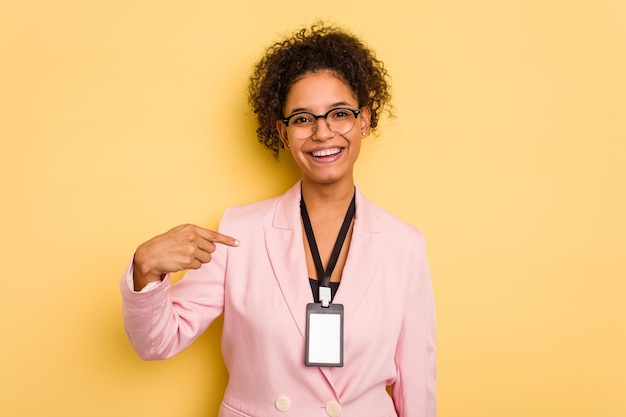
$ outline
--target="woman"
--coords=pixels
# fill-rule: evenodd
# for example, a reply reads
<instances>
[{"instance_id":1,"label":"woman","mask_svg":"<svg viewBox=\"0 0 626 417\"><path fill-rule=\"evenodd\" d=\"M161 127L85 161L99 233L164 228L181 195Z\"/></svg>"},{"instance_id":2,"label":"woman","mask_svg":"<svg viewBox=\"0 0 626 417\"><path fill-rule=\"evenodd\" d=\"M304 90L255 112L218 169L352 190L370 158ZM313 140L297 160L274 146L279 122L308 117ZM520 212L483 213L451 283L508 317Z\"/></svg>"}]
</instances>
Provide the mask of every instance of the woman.
<instances>
[{"instance_id":1,"label":"woman","mask_svg":"<svg viewBox=\"0 0 626 417\"><path fill-rule=\"evenodd\" d=\"M175 354L191 344L220 314L224 313L222 348L230 378L220 410L220 417L312 416L405 417L435 416L435 327L432 289L422 233L369 202L354 185L353 170L363 139L377 126L380 113L390 107L386 68L356 36L336 27L313 26L271 46L256 67L249 84L250 103L259 119L258 135L262 143L277 155L281 146L289 151L301 170L302 179L282 196L225 211L218 233L192 225L181 225L140 245L121 282L125 326L132 344L143 359L162 359ZM318 323L306 305L320 313L332 311L338 321ZM183 279L170 287L169 273L190 269ZM315 359L317 352L323 352L332 339L331 358ZM318 325L324 335L314 341ZM392 386L392 397L387 394L386 386Z\"/></svg>"}]
</instances>

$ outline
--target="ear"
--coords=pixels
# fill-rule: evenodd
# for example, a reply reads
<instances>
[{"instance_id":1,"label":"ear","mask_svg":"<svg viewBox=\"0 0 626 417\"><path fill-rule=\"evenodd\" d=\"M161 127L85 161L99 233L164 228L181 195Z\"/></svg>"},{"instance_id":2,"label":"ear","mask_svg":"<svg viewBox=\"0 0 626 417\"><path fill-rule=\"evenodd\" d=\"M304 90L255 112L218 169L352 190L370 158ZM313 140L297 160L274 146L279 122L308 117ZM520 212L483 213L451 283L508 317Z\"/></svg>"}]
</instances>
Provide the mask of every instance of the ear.
<instances>
[{"instance_id":1,"label":"ear","mask_svg":"<svg viewBox=\"0 0 626 417\"><path fill-rule=\"evenodd\" d=\"M289 149L289 141L287 133L287 128L285 125L281 120L277 120L276 123L276 128L280 139L285 149Z\"/></svg>"},{"instance_id":2,"label":"ear","mask_svg":"<svg viewBox=\"0 0 626 417\"><path fill-rule=\"evenodd\" d=\"M371 113L371 109L367 106L361 108L361 113L359 114L359 118L361 135L364 137L368 136L370 132Z\"/></svg>"}]
</instances>

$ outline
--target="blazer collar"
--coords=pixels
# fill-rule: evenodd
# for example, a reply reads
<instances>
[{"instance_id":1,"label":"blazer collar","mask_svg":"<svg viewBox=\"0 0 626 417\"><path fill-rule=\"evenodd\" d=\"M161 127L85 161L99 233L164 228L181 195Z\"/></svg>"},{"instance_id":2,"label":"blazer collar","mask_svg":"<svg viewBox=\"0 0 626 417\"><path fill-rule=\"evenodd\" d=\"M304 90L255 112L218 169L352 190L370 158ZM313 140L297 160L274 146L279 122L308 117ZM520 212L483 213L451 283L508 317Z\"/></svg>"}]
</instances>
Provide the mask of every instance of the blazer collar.
<instances>
[{"instance_id":1,"label":"blazer collar","mask_svg":"<svg viewBox=\"0 0 626 417\"><path fill-rule=\"evenodd\" d=\"M298 182L282 196L278 197L272 224L264 226L267 251L279 286L291 315L304 341L306 333L306 304L313 302L307 271L300 214L301 182ZM332 302L344 305L344 326L349 326L375 275L380 260L385 239L379 228L374 206L356 189L356 213L349 253L344 267L341 285ZM319 368L334 389L332 370L328 368Z\"/></svg>"},{"instance_id":2,"label":"blazer collar","mask_svg":"<svg viewBox=\"0 0 626 417\"><path fill-rule=\"evenodd\" d=\"M299 181L284 194L279 197L275 211L272 226L279 229L297 230L301 230L300 208L301 192L301 181ZM355 218L359 225L362 231L372 233L379 233L379 224L373 211L373 204L360 192L359 188L355 186L356 198L356 213Z\"/></svg>"},{"instance_id":3,"label":"blazer collar","mask_svg":"<svg viewBox=\"0 0 626 417\"><path fill-rule=\"evenodd\" d=\"M301 182L298 182L277 200L272 225L265 225L265 233L267 249L277 280L290 311L304 339L306 321L305 312L306 304L312 302L312 297L307 273L300 214ZM357 186L356 191L356 212L351 243L340 287L333 302L344 304L345 324L349 324L360 302L365 295L371 281L374 277L386 236L381 232L374 205L363 196Z\"/></svg>"}]
</instances>

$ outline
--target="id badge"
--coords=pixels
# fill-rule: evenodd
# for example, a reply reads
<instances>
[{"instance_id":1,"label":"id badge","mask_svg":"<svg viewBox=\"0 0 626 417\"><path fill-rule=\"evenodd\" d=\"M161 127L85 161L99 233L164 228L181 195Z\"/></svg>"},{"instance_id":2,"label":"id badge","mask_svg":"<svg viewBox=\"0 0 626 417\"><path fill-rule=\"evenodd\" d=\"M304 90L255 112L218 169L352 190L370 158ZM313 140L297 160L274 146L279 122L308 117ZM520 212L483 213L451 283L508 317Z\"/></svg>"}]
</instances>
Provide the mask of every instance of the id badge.
<instances>
[{"instance_id":1,"label":"id badge","mask_svg":"<svg viewBox=\"0 0 626 417\"><path fill-rule=\"evenodd\" d=\"M322 307L320 302L307 304L306 337L305 366L314 366L343 367L343 325L344 309L342 304L330 304L329 307Z\"/></svg>"}]
</instances>

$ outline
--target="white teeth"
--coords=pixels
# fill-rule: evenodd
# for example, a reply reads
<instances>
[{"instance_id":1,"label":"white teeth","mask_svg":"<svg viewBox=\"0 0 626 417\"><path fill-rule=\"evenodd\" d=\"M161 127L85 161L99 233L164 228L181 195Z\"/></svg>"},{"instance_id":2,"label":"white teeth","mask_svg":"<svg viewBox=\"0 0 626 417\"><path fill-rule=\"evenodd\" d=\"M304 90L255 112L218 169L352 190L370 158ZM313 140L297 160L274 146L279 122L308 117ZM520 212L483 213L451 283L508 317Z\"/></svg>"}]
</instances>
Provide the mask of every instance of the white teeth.
<instances>
[{"instance_id":1,"label":"white teeth","mask_svg":"<svg viewBox=\"0 0 626 417\"><path fill-rule=\"evenodd\" d=\"M331 148L333 149L328 149L317 151L312 152L312 155L316 157L321 157L333 155L338 154L341 150L338 148Z\"/></svg>"}]
</instances>

